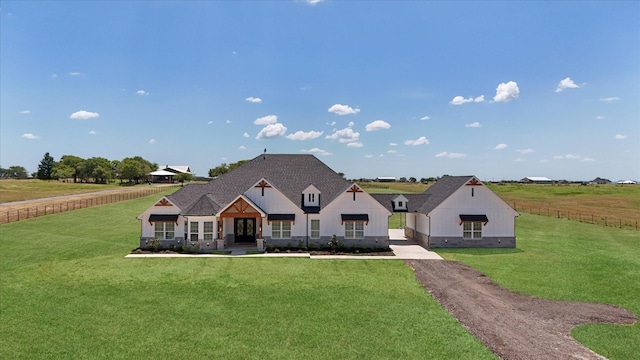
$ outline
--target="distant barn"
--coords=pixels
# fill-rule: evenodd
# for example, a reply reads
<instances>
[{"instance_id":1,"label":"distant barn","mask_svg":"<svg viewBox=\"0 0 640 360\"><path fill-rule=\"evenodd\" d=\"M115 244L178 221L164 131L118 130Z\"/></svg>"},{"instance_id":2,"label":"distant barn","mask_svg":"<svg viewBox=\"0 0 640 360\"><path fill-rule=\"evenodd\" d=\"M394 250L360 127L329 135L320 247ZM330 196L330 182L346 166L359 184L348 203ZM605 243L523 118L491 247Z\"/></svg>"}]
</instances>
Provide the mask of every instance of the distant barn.
<instances>
[{"instance_id":1,"label":"distant barn","mask_svg":"<svg viewBox=\"0 0 640 360\"><path fill-rule=\"evenodd\" d=\"M598 177L589 182L592 184L611 184L612 182L611 180L604 178L603 178Z\"/></svg>"},{"instance_id":2,"label":"distant barn","mask_svg":"<svg viewBox=\"0 0 640 360\"><path fill-rule=\"evenodd\" d=\"M377 176L376 181L381 182L396 182L396 178L394 177L378 177Z\"/></svg>"},{"instance_id":3,"label":"distant barn","mask_svg":"<svg viewBox=\"0 0 640 360\"><path fill-rule=\"evenodd\" d=\"M550 179L546 177L525 177L519 181L520 183L531 184L554 184L553 180Z\"/></svg>"}]
</instances>

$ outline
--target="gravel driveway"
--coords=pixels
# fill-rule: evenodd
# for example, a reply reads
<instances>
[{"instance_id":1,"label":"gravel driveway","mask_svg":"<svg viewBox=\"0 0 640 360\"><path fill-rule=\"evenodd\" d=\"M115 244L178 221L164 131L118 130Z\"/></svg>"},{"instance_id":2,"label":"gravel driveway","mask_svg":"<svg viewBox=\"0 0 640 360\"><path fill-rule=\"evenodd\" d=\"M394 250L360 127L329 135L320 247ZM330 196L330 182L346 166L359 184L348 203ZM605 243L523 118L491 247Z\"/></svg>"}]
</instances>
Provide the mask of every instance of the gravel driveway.
<instances>
[{"instance_id":1,"label":"gravel driveway","mask_svg":"<svg viewBox=\"0 0 640 360\"><path fill-rule=\"evenodd\" d=\"M580 325L592 323L633 324L639 319L636 315L620 307L604 304L545 300L522 295L501 288L482 273L466 265L454 261L420 260L407 260L406 263L413 268L417 278L428 292L467 329L482 342L497 356L502 359L605 359L572 339L570 333L572 328Z\"/></svg>"}]
</instances>

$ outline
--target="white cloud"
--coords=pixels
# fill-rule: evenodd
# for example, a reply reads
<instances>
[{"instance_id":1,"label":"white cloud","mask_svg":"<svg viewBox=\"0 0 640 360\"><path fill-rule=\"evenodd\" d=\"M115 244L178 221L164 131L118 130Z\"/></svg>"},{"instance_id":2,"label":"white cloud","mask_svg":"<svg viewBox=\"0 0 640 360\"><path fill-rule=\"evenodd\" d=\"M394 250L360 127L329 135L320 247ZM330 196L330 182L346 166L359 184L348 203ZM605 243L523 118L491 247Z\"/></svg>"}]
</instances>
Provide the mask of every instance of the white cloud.
<instances>
[{"instance_id":1,"label":"white cloud","mask_svg":"<svg viewBox=\"0 0 640 360\"><path fill-rule=\"evenodd\" d=\"M277 121L278 117L275 115L266 115L268 116L261 117L256 119L253 123L256 125L268 125L277 123Z\"/></svg>"},{"instance_id":2,"label":"white cloud","mask_svg":"<svg viewBox=\"0 0 640 360\"><path fill-rule=\"evenodd\" d=\"M245 98L245 101L252 103L261 103L262 101L262 99L257 97L249 97Z\"/></svg>"},{"instance_id":3,"label":"white cloud","mask_svg":"<svg viewBox=\"0 0 640 360\"><path fill-rule=\"evenodd\" d=\"M282 136L286 133L287 128L283 124L279 123L274 123L265 126L258 134L255 139L267 139L274 138Z\"/></svg>"},{"instance_id":4,"label":"white cloud","mask_svg":"<svg viewBox=\"0 0 640 360\"><path fill-rule=\"evenodd\" d=\"M472 102L473 102L473 97L465 98L462 96L455 96L450 102L451 104L456 105L461 105L465 103Z\"/></svg>"},{"instance_id":5,"label":"white cloud","mask_svg":"<svg viewBox=\"0 0 640 360\"><path fill-rule=\"evenodd\" d=\"M500 83L496 90L496 94L493 99L496 102L507 102L518 98L520 90L519 89L517 83L513 81L510 81L506 83Z\"/></svg>"},{"instance_id":6,"label":"white cloud","mask_svg":"<svg viewBox=\"0 0 640 360\"><path fill-rule=\"evenodd\" d=\"M610 103L619 101L621 99L618 97L608 97L606 98L601 98L598 100L602 102L606 102Z\"/></svg>"},{"instance_id":7,"label":"white cloud","mask_svg":"<svg viewBox=\"0 0 640 360\"><path fill-rule=\"evenodd\" d=\"M620 134L616 134L618 135L615 135L615 139L621 140L622 139L626 139L627 137L627 135Z\"/></svg>"},{"instance_id":8,"label":"white cloud","mask_svg":"<svg viewBox=\"0 0 640 360\"><path fill-rule=\"evenodd\" d=\"M30 140L34 140L39 138L39 136L37 136L31 133L26 133L22 135L22 138L28 139Z\"/></svg>"},{"instance_id":9,"label":"white cloud","mask_svg":"<svg viewBox=\"0 0 640 360\"><path fill-rule=\"evenodd\" d=\"M390 150L388 150L387 153L397 153L397 151L392 149Z\"/></svg>"},{"instance_id":10,"label":"white cloud","mask_svg":"<svg viewBox=\"0 0 640 360\"><path fill-rule=\"evenodd\" d=\"M467 156L466 154L458 153L454 153L442 152L437 154L436 153L435 157L455 158L463 158Z\"/></svg>"},{"instance_id":11,"label":"white cloud","mask_svg":"<svg viewBox=\"0 0 640 360\"><path fill-rule=\"evenodd\" d=\"M140 95L149 95L149 93L143 90L139 90L135 92L137 93L135 94Z\"/></svg>"},{"instance_id":12,"label":"white cloud","mask_svg":"<svg viewBox=\"0 0 640 360\"><path fill-rule=\"evenodd\" d=\"M52 74L51 77L52 79L56 79L58 76L58 74L56 73Z\"/></svg>"},{"instance_id":13,"label":"white cloud","mask_svg":"<svg viewBox=\"0 0 640 360\"><path fill-rule=\"evenodd\" d=\"M405 140L404 143L406 145L416 146L419 145L429 144L429 140L426 137L422 136L417 139L413 140Z\"/></svg>"},{"instance_id":14,"label":"white cloud","mask_svg":"<svg viewBox=\"0 0 640 360\"><path fill-rule=\"evenodd\" d=\"M330 155L332 155L333 154L328 152L328 151L317 148L307 149L309 150L303 149L299 150L302 152L316 154L325 156Z\"/></svg>"},{"instance_id":15,"label":"white cloud","mask_svg":"<svg viewBox=\"0 0 640 360\"><path fill-rule=\"evenodd\" d=\"M366 157L364 158L373 158L374 156L375 155L368 154L364 156Z\"/></svg>"},{"instance_id":16,"label":"white cloud","mask_svg":"<svg viewBox=\"0 0 640 360\"><path fill-rule=\"evenodd\" d=\"M230 120L226 120L226 124L230 124L232 121Z\"/></svg>"},{"instance_id":17,"label":"white cloud","mask_svg":"<svg viewBox=\"0 0 640 360\"><path fill-rule=\"evenodd\" d=\"M324 1L325 0L305 0L307 4L312 5L310 6L315 6L315 5Z\"/></svg>"},{"instance_id":18,"label":"white cloud","mask_svg":"<svg viewBox=\"0 0 640 360\"><path fill-rule=\"evenodd\" d=\"M349 127L339 130L334 130L334 133L325 137L326 139L337 140L341 143L346 143L355 142L359 140L359 133L352 130L353 122L349 122Z\"/></svg>"},{"instance_id":19,"label":"white cloud","mask_svg":"<svg viewBox=\"0 0 640 360\"><path fill-rule=\"evenodd\" d=\"M249 138L251 136L246 132L244 133L243 134L244 139L245 138Z\"/></svg>"},{"instance_id":20,"label":"white cloud","mask_svg":"<svg viewBox=\"0 0 640 360\"><path fill-rule=\"evenodd\" d=\"M388 144L390 145L388 146L397 146L398 144L394 142L392 142Z\"/></svg>"},{"instance_id":21,"label":"white cloud","mask_svg":"<svg viewBox=\"0 0 640 360\"><path fill-rule=\"evenodd\" d=\"M76 119L85 120L99 117L99 114L95 112L91 112L83 110L82 110L75 112L70 115L70 119Z\"/></svg>"},{"instance_id":22,"label":"white cloud","mask_svg":"<svg viewBox=\"0 0 640 360\"><path fill-rule=\"evenodd\" d=\"M527 161L521 158L517 158L513 161L516 162L525 162Z\"/></svg>"},{"instance_id":23,"label":"white cloud","mask_svg":"<svg viewBox=\"0 0 640 360\"><path fill-rule=\"evenodd\" d=\"M481 127L481 124L478 122L472 122L474 123L466 124L465 123L465 127L472 128L476 128Z\"/></svg>"},{"instance_id":24,"label":"white cloud","mask_svg":"<svg viewBox=\"0 0 640 360\"><path fill-rule=\"evenodd\" d=\"M207 124L209 125L213 124L213 121L208 121Z\"/></svg>"},{"instance_id":25,"label":"white cloud","mask_svg":"<svg viewBox=\"0 0 640 360\"><path fill-rule=\"evenodd\" d=\"M602 115L598 115L597 117L596 115L596 120L602 120L606 118Z\"/></svg>"},{"instance_id":26,"label":"white cloud","mask_svg":"<svg viewBox=\"0 0 640 360\"><path fill-rule=\"evenodd\" d=\"M424 116L419 119L421 120L425 120L425 121L430 119L430 117L428 116Z\"/></svg>"},{"instance_id":27,"label":"white cloud","mask_svg":"<svg viewBox=\"0 0 640 360\"><path fill-rule=\"evenodd\" d=\"M156 140L152 138L153 139L151 139L147 142L150 144L155 144L156 142Z\"/></svg>"},{"instance_id":28,"label":"white cloud","mask_svg":"<svg viewBox=\"0 0 640 360\"><path fill-rule=\"evenodd\" d=\"M503 143L499 144L494 147L494 150L502 150L508 147L508 145Z\"/></svg>"},{"instance_id":29,"label":"white cloud","mask_svg":"<svg viewBox=\"0 0 640 360\"><path fill-rule=\"evenodd\" d=\"M29 110L25 110L18 112L21 114L26 114L24 115L29 114L32 112Z\"/></svg>"},{"instance_id":30,"label":"white cloud","mask_svg":"<svg viewBox=\"0 0 640 360\"><path fill-rule=\"evenodd\" d=\"M451 104L456 105L461 105L465 103L474 102L478 103L479 102L483 102L484 100L484 95L480 95L480 96L473 98L474 97L465 98L462 96L455 96L450 102Z\"/></svg>"},{"instance_id":31,"label":"white cloud","mask_svg":"<svg viewBox=\"0 0 640 360\"><path fill-rule=\"evenodd\" d=\"M94 135L97 133L93 130L92 130L90 131L89 132L90 135Z\"/></svg>"},{"instance_id":32,"label":"white cloud","mask_svg":"<svg viewBox=\"0 0 640 360\"><path fill-rule=\"evenodd\" d=\"M367 132L380 130L384 129L388 129L392 126L390 124L382 120L376 120L366 125L365 128Z\"/></svg>"},{"instance_id":33,"label":"white cloud","mask_svg":"<svg viewBox=\"0 0 640 360\"><path fill-rule=\"evenodd\" d=\"M349 142L351 143L347 143L347 147L357 147L355 148L363 147L363 144L359 142Z\"/></svg>"},{"instance_id":34,"label":"white cloud","mask_svg":"<svg viewBox=\"0 0 640 360\"><path fill-rule=\"evenodd\" d=\"M79 72L70 72L69 75L72 76L80 76L84 74L80 72Z\"/></svg>"},{"instance_id":35,"label":"white cloud","mask_svg":"<svg viewBox=\"0 0 640 360\"><path fill-rule=\"evenodd\" d=\"M307 140L314 139L321 136L324 132L314 131L305 132L303 131L298 131L294 133L286 136L286 137L291 140L300 140L302 141Z\"/></svg>"},{"instance_id":36,"label":"white cloud","mask_svg":"<svg viewBox=\"0 0 640 360\"><path fill-rule=\"evenodd\" d=\"M534 152L534 150L529 148L527 149L519 149L515 151L522 154L526 154Z\"/></svg>"},{"instance_id":37,"label":"white cloud","mask_svg":"<svg viewBox=\"0 0 640 360\"><path fill-rule=\"evenodd\" d=\"M239 146L239 148L237 149L242 150L246 150L246 147L244 146Z\"/></svg>"},{"instance_id":38,"label":"white cloud","mask_svg":"<svg viewBox=\"0 0 640 360\"><path fill-rule=\"evenodd\" d=\"M333 104L328 110L328 112L334 113L338 115L341 115L356 114L360 112L360 109L357 108L355 109L347 105L337 104Z\"/></svg>"},{"instance_id":39,"label":"white cloud","mask_svg":"<svg viewBox=\"0 0 640 360\"><path fill-rule=\"evenodd\" d=\"M566 159L571 160L576 160L581 159L581 156L572 154L567 154L565 155L557 155L553 156L553 159L556 160Z\"/></svg>"},{"instance_id":40,"label":"white cloud","mask_svg":"<svg viewBox=\"0 0 640 360\"><path fill-rule=\"evenodd\" d=\"M591 162L595 161L595 159L586 157L583 158L579 161L584 162Z\"/></svg>"},{"instance_id":41,"label":"white cloud","mask_svg":"<svg viewBox=\"0 0 640 360\"><path fill-rule=\"evenodd\" d=\"M570 77L568 77L560 81L555 91L558 92L562 92L564 89L569 88L579 88L580 86L576 84L575 83Z\"/></svg>"}]
</instances>

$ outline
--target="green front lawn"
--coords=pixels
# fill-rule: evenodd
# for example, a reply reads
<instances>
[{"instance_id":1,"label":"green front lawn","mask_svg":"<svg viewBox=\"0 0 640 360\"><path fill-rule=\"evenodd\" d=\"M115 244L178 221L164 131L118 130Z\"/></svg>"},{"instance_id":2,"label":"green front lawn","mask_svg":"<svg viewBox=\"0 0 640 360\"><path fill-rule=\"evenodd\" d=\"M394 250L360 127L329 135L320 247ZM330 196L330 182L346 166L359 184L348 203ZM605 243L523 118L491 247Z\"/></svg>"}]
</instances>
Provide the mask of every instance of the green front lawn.
<instances>
[{"instance_id":1,"label":"green front lawn","mask_svg":"<svg viewBox=\"0 0 640 360\"><path fill-rule=\"evenodd\" d=\"M462 327L423 290L408 267L398 260L369 260L357 261L255 258L171 258L123 259L137 245L140 225L134 217L158 199L159 194L150 197L37 218L0 226L0 359L67 358L138 358L158 359L181 358L354 358L443 358L490 359L494 356Z\"/></svg>"},{"instance_id":2,"label":"green front lawn","mask_svg":"<svg viewBox=\"0 0 640 360\"><path fill-rule=\"evenodd\" d=\"M529 295L548 299L596 302L618 305L640 315L640 235L637 231L616 229L535 215L522 214L517 221L517 249L441 249L436 251L446 259L461 261L483 272L499 284L511 290ZM576 339L598 353L610 359L636 359L640 350L640 322L632 326L588 325L575 328L572 333Z\"/></svg>"}]
</instances>

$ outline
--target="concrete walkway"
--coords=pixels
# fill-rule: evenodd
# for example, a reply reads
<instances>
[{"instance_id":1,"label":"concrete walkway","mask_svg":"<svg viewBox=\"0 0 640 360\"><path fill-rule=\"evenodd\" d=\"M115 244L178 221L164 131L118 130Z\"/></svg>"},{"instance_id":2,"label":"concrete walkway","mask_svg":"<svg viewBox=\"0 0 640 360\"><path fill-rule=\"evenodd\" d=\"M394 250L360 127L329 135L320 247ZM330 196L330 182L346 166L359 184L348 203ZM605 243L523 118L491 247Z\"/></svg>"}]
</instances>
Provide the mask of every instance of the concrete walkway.
<instances>
[{"instance_id":1,"label":"concrete walkway","mask_svg":"<svg viewBox=\"0 0 640 360\"><path fill-rule=\"evenodd\" d=\"M403 230L389 229L390 243L390 247L395 256L356 255L313 255L303 252L284 253L286 252L277 253L246 254L247 249L227 249L232 251L229 255L208 254L167 254L163 253L155 254L128 254L124 258L147 258L152 257L156 258L195 257L218 257L216 258L233 257L251 258L262 257L285 257L308 258L316 260L321 259L334 259L375 260L418 260L422 259L443 260L437 253L429 251L412 241L405 238Z\"/></svg>"}]
</instances>

